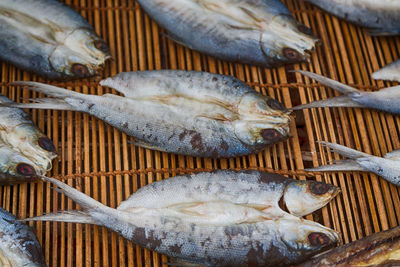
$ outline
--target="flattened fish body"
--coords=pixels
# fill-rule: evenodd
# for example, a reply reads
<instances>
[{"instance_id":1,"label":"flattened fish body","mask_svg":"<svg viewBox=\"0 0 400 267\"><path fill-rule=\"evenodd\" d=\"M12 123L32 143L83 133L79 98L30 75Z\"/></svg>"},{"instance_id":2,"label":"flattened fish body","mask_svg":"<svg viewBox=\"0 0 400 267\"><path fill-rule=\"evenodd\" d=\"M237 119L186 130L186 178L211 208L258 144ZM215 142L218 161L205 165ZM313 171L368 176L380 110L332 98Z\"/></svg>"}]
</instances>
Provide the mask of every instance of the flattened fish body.
<instances>
[{"instance_id":1,"label":"flattened fish body","mask_svg":"<svg viewBox=\"0 0 400 267\"><path fill-rule=\"evenodd\" d=\"M222 0L218 1L200 0L139 0L141 7L155 20L168 31L171 38L193 49L225 60L271 67L285 63L293 63L308 60L309 56L306 52L312 50L316 41L310 30L293 19L286 7L278 0Z\"/></svg>"},{"instance_id":2,"label":"flattened fish body","mask_svg":"<svg viewBox=\"0 0 400 267\"><path fill-rule=\"evenodd\" d=\"M271 98L263 96L238 79L232 77L202 72L162 70L124 73L102 81L101 85L113 88L123 93L125 97L108 94L101 96L86 95L59 88L37 83L21 82L17 84L26 85L31 89L56 97L58 99L35 99L41 103L26 103L14 105L18 107L49 108L82 111L91 114L135 138L135 143L148 148L186 155L208 157L232 157L257 152L269 145L286 139L288 135L290 118L289 113L282 104Z\"/></svg>"},{"instance_id":3,"label":"flattened fish body","mask_svg":"<svg viewBox=\"0 0 400 267\"><path fill-rule=\"evenodd\" d=\"M333 14L341 18L352 22L361 26L367 27L372 35L396 35L400 33L400 19L399 15L400 9L400 2L396 0L381 0L377 1L371 0L306 0Z\"/></svg>"},{"instance_id":4,"label":"flattened fish body","mask_svg":"<svg viewBox=\"0 0 400 267\"><path fill-rule=\"evenodd\" d=\"M0 4L0 59L7 61L23 69L51 79L66 79L87 77L95 75L102 67L106 59L110 57L107 46L94 32L91 26L79 14L60 2L51 0L2 0Z\"/></svg>"},{"instance_id":5,"label":"flattened fish body","mask_svg":"<svg viewBox=\"0 0 400 267\"><path fill-rule=\"evenodd\" d=\"M29 267L44 267L46 266L40 245L35 236L29 227L29 226L17 221L14 216L3 209L0 208L0 262L1 266L20 267L20 266Z\"/></svg>"},{"instance_id":6,"label":"flattened fish body","mask_svg":"<svg viewBox=\"0 0 400 267\"><path fill-rule=\"evenodd\" d=\"M299 262L311 255L333 246L339 240L336 232L323 226L285 212L279 207L278 202L282 198L290 211L294 199L301 195L309 201L302 206L310 212L314 211L320 204L330 200L339 192L335 186L309 181L299 181L286 179L282 176L250 171L238 173L226 170L209 173L202 173L181 176L157 182L141 189L116 209L107 207L65 184L53 178L43 178L59 187L61 191L74 200L82 207L84 211L68 211L31 218L26 220L44 220L89 223L105 226L135 243L152 250L190 262L210 266L277 266Z\"/></svg>"},{"instance_id":7,"label":"flattened fish body","mask_svg":"<svg viewBox=\"0 0 400 267\"><path fill-rule=\"evenodd\" d=\"M0 183L5 184L26 181L31 181L37 175L44 175L52 166L52 160L57 156L53 142L36 127L25 112L18 108L6 107L0 107L0 149L2 152L0 156ZM0 95L0 104L13 104L14 102L4 96Z\"/></svg>"}]
</instances>

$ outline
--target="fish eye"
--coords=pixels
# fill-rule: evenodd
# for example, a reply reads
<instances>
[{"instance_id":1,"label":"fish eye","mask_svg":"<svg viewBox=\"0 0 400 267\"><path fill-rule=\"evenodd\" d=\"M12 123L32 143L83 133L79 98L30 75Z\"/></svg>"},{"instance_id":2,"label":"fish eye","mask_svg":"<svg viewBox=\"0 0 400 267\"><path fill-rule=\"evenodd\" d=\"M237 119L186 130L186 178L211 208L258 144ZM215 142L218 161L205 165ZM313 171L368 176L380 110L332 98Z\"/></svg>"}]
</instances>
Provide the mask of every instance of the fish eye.
<instances>
[{"instance_id":1,"label":"fish eye","mask_svg":"<svg viewBox=\"0 0 400 267\"><path fill-rule=\"evenodd\" d=\"M287 59L294 60L299 60L300 58L300 54L295 50L291 48L287 48L287 47L282 50L283 54Z\"/></svg>"},{"instance_id":2,"label":"fish eye","mask_svg":"<svg viewBox=\"0 0 400 267\"><path fill-rule=\"evenodd\" d=\"M260 133L262 137L265 141L271 142L275 142L281 140L283 137L281 133L274 129L262 129Z\"/></svg>"},{"instance_id":3,"label":"fish eye","mask_svg":"<svg viewBox=\"0 0 400 267\"><path fill-rule=\"evenodd\" d=\"M97 40L93 42L94 47L101 51L106 52L110 51L109 50L108 46L107 45L104 41L100 40Z\"/></svg>"},{"instance_id":4,"label":"fish eye","mask_svg":"<svg viewBox=\"0 0 400 267\"><path fill-rule=\"evenodd\" d=\"M330 189L331 188L329 184L321 183L313 181L312 180L309 184L309 188L312 193L316 195L322 195L328 192Z\"/></svg>"},{"instance_id":5,"label":"fish eye","mask_svg":"<svg viewBox=\"0 0 400 267\"><path fill-rule=\"evenodd\" d=\"M85 77L89 75L89 71L87 67L81 64L77 63L76 63L74 64L73 64L71 69L72 73L79 77Z\"/></svg>"},{"instance_id":6,"label":"fish eye","mask_svg":"<svg viewBox=\"0 0 400 267\"><path fill-rule=\"evenodd\" d=\"M306 25L300 25L296 28L301 32L304 33L304 34L313 36L314 34L312 30L313 29L309 29L311 28L304 26Z\"/></svg>"},{"instance_id":7,"label":"fish eye","mask_svg":"<svg viewBox=\"0 0 400 267\"><path fill-rule=\"evenodd\" d=\"M38 143L41 148L47 151L52 152L56 152L55 149L54 145L53 144L49 138L45 137L42 137L38 139Z\"/></svg>"},{"instance_id":8,"label":"fish eye","mask_svg":"<svg viewBox=\"0 0 400 267\"><path fill-rule=\"evenodd\" d=\"M282 103L272 98L270 98L269 100L268 98L267 105L273 109L278 110L284 110L286 109Z\"/></svg>"},{"instance_id":9,"label":"fish eye","mask_svg":"<svg viewBox=\"0 0 400 267\"><path fill-rule=\"evenodd\" d=\"M329 238L326 234L318 232L312 232L312 233L308 235L308 239L311 245L314 246L318 246L318 247L327 245L330 243L330 239Z\"/></svg>"},{"instance_id":10,"label":"fish eye","mask_svg":"<svg viewBox=\"0 0 400 267\"><path fill-rule=\"evenodd\" d=\"M25 176L27 176L31 177L36 176L36 172L34 168L30 165L25 163L21 163L17 165L16 169L18 174Z\"/></svg>"}]
</instances>

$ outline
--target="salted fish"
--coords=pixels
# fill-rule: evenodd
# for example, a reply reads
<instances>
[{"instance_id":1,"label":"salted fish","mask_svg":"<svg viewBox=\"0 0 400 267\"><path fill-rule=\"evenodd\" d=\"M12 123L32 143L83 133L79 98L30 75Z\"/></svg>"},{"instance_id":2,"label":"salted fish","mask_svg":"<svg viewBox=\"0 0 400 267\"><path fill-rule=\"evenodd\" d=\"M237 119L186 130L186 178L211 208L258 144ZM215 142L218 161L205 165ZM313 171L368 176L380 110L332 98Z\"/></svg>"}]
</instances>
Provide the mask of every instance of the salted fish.
<instances>
[{"instance_id":1,"label":"salted fish","mask_svg":"<svg viewBox=\"0 0 400 267\"><path fill-rule=\"evenodd\" d=\"M7 184L18 183L26 181L31 181L39 175L43 175L52 168L52 160L57 156L55 147L52 142L38 127L34 125L27 114L22 110L18 108L8 107L1 106L1 104L15 104L15 102L0 94L0 180L0 184Z\"/></svg>"},{"instance_id":2,"label":"salted fish","mask_svg":"<svg viewBox=\"0 0 400 267\"><path fill-rule=\"evenodd\" d=\"M338 240L338 233L319 224L299 217L292 214L302 215L310 213L327 203L338 194L339 189L332 185L311 181L300 181L288 179L279 175L249 171L234 172L227 169L213 172L179 176L150 184L140 189L127 200L121 203L117 209L110 208L56 179L43 177L44 180L58 186L57 191L64 193L83 208L78 211L63 211L26 219L26 221L52 221L86 223L104 226L120 234L127 239L145 248L190 262L210 266L277 266L299 262L314 254L333 246ZM277 203L282 199L291 214L282 210Z\"/></svg>"},{"instance_id":3,"label":"salted fish","mask_svg":"<svg viewBox=\"0 0 400 267\"><path fill-rule=\"evenodd\" d=\"M389 182L398 186L400 186L400 149L388 153L383 157L379 157L355 150L342 145L332 143L323 141L318 142L330 148L334 151L349 159L343 160L331 165L325 165L313 168L307 169L307 171L356 171L371 172L382 177Z\"/></svg>"},{"instance_id":4,"label":"salted fish","mask_svg":"<svg viewBox=\"0 0 400 267\"><path fill-rule=\"evenodd\" d=\"M400 107L399 103L400 99L400 86L395 86L382 89L379 91L369 92L361 91L355 88L317 74L306 71L296 71L315 80L335 90L344 94L344 95L318 101L315 101L307 104L296 106L291 110L297 110L309 108L328 107L345 107L368 108L376 109L378 110L396 114L400 114Z\"/></svg>"},{"instance_id":5,"label":"salted fish","mask_svg":"<svg viewBox=\"0 0 400 267\"><path fill-rule=\"evenodd\" d=\"M311 30L298 22L294 19L287 8L278 0L221 0L217 1L205 0L138 0L142 8L157 22L168 31L168 36L179 43L198 51L224 60L270 67L290 63L296 63L309 60L309 52L313 49L317 39L313 35Z\"/></svg>"},{"instance_id":6,"label":"salted fish","mask_svg":"<svg viewBox=\"0 0 400 267\"><path fill-rule=\"evenodd\" d=\"M89 113L135 138L135 144L148 148L186 155L208 157L231 157L253 153L264 149L267 145L284 140L288 137L290 119L289 112L281 103L269 97L263 96L241 81L233 77L202 72L169 70L122 73L99 82L101 85L113 88L126 96L107 94L102 96L82 94L53 86L32 82L17 82L13 84L25 86L29 89L55 97L51 98L34 99L39 103L22 103L12 104L4 106L81 111Z\"/></svg>"},{"instance_id":7,"label":"salted fish","mask_svg":"<svg viewBox=\"0 0 400 267\"><path fill-rule=\"evenodd\" d=\"M372 77L377 80L384 80L395 81L400 82L400 60L397 60L389 64L377 71L372 74Z\"/></svg>"},{"instance_id":8,"label":"salted fish","mask_svg":"<svg viewBox=\"0 0 400 267\"><path fill-rule=\"evenodd\" d=\"M0 208L0 266L21 267L46 267L44 256L43 256L40 245L30 227L18 221L15 216Z\"/></svg>"},{"instance_id":9,"label":"salted fish","mask_svg":"<svg viewBox=\"0 0 400 267\"><path fill-rule=\"evenodd\" d=\"M343 19L354 23L361 26L366 27L370 34L378 36L381 35L396 35L400 33L400 2L397 0L305 0L311 3L330 13Z\"/></svg>"},{"instance_id":10,"label":"salted fish","mask_svg":"<svg viewBox=\"0 0 400 267\"><path fill-rule=\"evenodd\" d=\"M83 17L64 4L54 0L1 0L0 5L0 59L11 63L22 69L42 76L46 78L62 80L87 77L95 75L102 69L105 62L110 56L107 46L103 40L97 36L93 29Z\"/></svg>"},{"instance_id":11,"label":"salted fish","mask_svg":"<svg viewBox=\"0 0 400 267\"><path fill-rule=\"evenodd\" d=\"M297 266L298 267L336 267L359 266L379 266L383 267L396 266L400 266L400 227L396 227L389 230L379 232L345 245L335 248L313 258L304 263Z\"/></svg>"}]
</instances>

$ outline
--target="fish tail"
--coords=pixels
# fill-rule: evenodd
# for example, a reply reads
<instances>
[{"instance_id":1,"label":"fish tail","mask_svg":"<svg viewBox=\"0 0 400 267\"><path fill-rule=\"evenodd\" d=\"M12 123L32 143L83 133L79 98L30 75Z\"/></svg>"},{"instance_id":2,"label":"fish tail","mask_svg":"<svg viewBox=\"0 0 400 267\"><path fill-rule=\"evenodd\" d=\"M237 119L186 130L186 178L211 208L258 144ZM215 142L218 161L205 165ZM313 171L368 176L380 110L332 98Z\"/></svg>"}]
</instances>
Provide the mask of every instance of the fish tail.
<instances>
[{"instance_id":1,"label":"fish tail","mask_svg":"<svg viewBox=\"0 0 400 267\"><path fill-rule=\"evenodd\" d=\"M364 157L371 157L371 155L352 149L345 146L328 142L324 141L318 141L318 143L319 143L330 148L335 152L341 155L351 159L356 159Z\"/></svg>"},{"instance_id":2,"label":"fish tail","mask_svg":"<svg viewBox=\"0 0 400 267\"><path fill-rule=\"evenodd\" d=\"M56 191L64 194L73 200L82 207L83 210L101 209L100 210L108 209L110 208L106 206L97 201L85 194L64 183L57 179L43 176L41 178L45 181L49 182L57 186L58 187Z\"/></svg>"},{"instance_id":3,"label":"fish tail","mask_svg":"<svg viewBox=\"0 0 400 267\"><path fill-rule=\"evenodd\" d=\"M40 216L18 220L23 222L32 221L49 221L60 222L79 223L92 224L101 225L96 221L89 215L84 211L74 210L70 210L72 211L63 211L52 213L47 214Z\"/></svg>"},{"instance_id":4,"label":"fish tail","mask_svg":"<svg viewBox=\"0 0 400 267\"><path fill-rule=\"evenodd\" d=\"M74 97L78 97L82 95L82 94L69 90L59 87L37 82L16 81L11 83L8 85L15 86L22 86L27 88L27 89L42 93L53 97L59 98Z\"/></svg>"},{"instance_id":5,"label":"fish tail","mask_svg":"<svg viewBox=\"0 0 400 267\"><path fill-rule=\"evenodd\" d=\"M361 92L357 89L339 82L328 78L318 74L309 72L308 71L298 70L294 70L294 72L298 72L323 84L343 94L347 95L352 93L356 93Z\"/></svg>"},{"instance_id":6,"label":"fish tail","mask_svg":"<svg viewBox=\"0 0 400 267\"><path fill-rule=\"evenodd\" d=\"M311 108L332 107L351 107L358 108L363 107L362 105L356 102L346 95L342 95L344 96L339 96L327 99L316 101L309 103L301 105L296 106L290 109L291 110L298 110Z\"/></svg>"},{"instance_id":7,"label":"fish tail","mask_svg":"<svg viewBox=\"0 0 400 267\"><path fill-rule=\"evenodd\" d=\"M361 166L354 160L342 160L344 161L339 161L334 164L330 165L324 165L312 168L305 169L306 171L315 172L326 172L345 171L365 171L365 169Z\"/></svg>"}]
</instances>

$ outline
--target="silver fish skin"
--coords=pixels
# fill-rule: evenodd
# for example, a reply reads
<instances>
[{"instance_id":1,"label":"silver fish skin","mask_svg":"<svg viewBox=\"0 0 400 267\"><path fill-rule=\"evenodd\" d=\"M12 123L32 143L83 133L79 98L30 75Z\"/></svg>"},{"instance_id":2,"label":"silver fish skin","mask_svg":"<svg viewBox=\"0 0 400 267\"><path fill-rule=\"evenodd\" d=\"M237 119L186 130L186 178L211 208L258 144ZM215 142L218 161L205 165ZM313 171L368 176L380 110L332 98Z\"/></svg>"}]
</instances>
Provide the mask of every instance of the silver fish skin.
<instances>
[{"instance_id":1,"label":"silver fish skin","mask_svg":"<svg viewBox=\"0 0 400 267\"><path fill-rule=\"evenodd\" d=\"M42 175L52 168L52 160L57 156L55 147L50 139L32 122L27 114L22 110L18 108L6 107L2 107L1 104L12 104L15 102L0 94L0 143L3 143L18 153L32 161L36 165L31 167L34 169L41 170L37 173Z\"/></svg>"},{"instance_id":2,"label":"silver fish skin","mask_svg":"<svg viewBox=\"0 0 400 267\"><path fill-rule=\"evenodd\" d=\"M377 80L387 80L400 82L400 60L397 60L393 62L384 67L377 71L372 74L372 77Z\"/></svg>"},{"instance_id":3,"label":"silver fish skin","mask_svg":"<svg viewBox=\"0 0 400 267\"><path fill-rule=\"evenodd\" d=\"M141 7L157 22L169 32L169 37L177 42L197 51L225 60L268 67L291 63L296 63L309 60L309 52L313 49L317 39L313 35L311 30L295 20L285 6L278 0L222 0L218 1L206 0L139 0Z\"/></svg>"},{"instance_id":4,"label":"silver fish skin","mask_svg":"<svg viewBox=\"0 0 400 267\"><path fill-rule=\"evenodd\" d=\"M24 85L28 88L55 97L55 99L34 99L40 103L32 103L14 104L8 106L81 111L91 114L131 136L136 138L135 144L152 149L186 155L206 157L231 157L250 154L264 149L269 145L286 139L289 131L290 113L281 103L271 98L261 95L237 78L204 72L163 70L122 73L100 82L101 85L111 87L124 94L126 97L108 94L102 96L86 95L60 88L43 84L31 82L18 82L14 85Z\"/></svg>"},{"instance_id":5,"label":"silver fish skin","mask_svg":"<svg viewBox=\"0 0 400 267\"><path fill-rule=\"evenodd\" d=\"M1 0L0 5L0 59L11 63L22 69L42 76L49 79L66 80L94 76L102 69L106 60L110 58L108 48L104 41L96 35L93 29L82 16L64 4L54 0Z\"/></svg>"},{"instance_id":6,"label":"silver fish skin","mask_svg":"<svg viewBox=\"0 0 400 267\"><path fill-rule=\"evenodd\" d=\"M388 153L383 157L379 157L365 153L337 144L326 142L321 140L320 143L330 148L341 155L346 157L349 159L338 162L337 164L320 166L315 168L307 169L309 171L358 171L371 172L383 178L387 181L400 187L400 149Z\"/></svg>"},{"instance_id":7,"label":"silver fish skin","mask_svg":"<svg viewBox=\"0 0 400 267\"><path fill-rule=\"evenodd\" d=\"M336 267L359 266L377 266L386 267L393 266L391 267L400 266L400 227L396 227L385 231L378 232L348 244L332 249L325 253L314 257L307 261L297 266L298 267Z\"/></svg>"},{"instance_id":8,"label":"silver fish skin","mask_svg":"<svg viewBox=\"0 0 400 267\"><path fill-rule=\"evenodd\" d=\"M400 13L400 2L396 0L381 0L377 1L373 0L305 0L311 3L330 13L343 19L367 28L371 35L396 35L400 34L400 18L398 14Z\"/></svg>"},{"instance_id":9,"label":"silver fish skin","mask_svg":"<svg viewBox=\"0 0 400 267\"><path fill-rule=\"evenodd\" d=\"M399 103L400 99L400 86L389 87L373 92L365 92L339 82L311 72L303 71L296 71L317 81L335 90L344 94L345 95L317 101L302 105L297 106L291 109L293 110L297 110L309 108L328 107L347 107L366 108L370 108L395 114L400 114L400 107Z\"/></svg>"},{"instance_id":10,"label":"silver fish skin","mask_svg":"<svg viewBox=\"0 0 400 267\"><path fill-rule=\"evenodd\" d=\"M0 208L0 262L1 266L20 267L20 266L29 267L46 267L45 261L41 249L40 245L30 227L16 220L15 216Z\"/></svg>"},{"instance_id":11,"label":"silver fish skin","mask_svg":"<svg viewBox=\"0 0 400 267\"><path fill-rule=\"evenodd\" d=\"M335 186L311 181L299 181L287 179L283 176L253 171L236 172L225 170L214 172L180 176L154 183L139 190L115 209L105 206L84 194L54 178L42 178L58 186L57 190L70 197L82 207L82 211L66 211L25 219L27 221L58 221L95 224L107 227L135 243L152 250L193 263L209 266L277 266L299 262L334 245L338 240L337 232L316 223L290 214L282 210L277 202L283 197L286 204L296 201L301 191L304 197L313 196L314 201L303 204L311 212L322 202L330 201L339 191ZM291 191L285 192L291 186Z\"/></svg>"}]
</instances>

